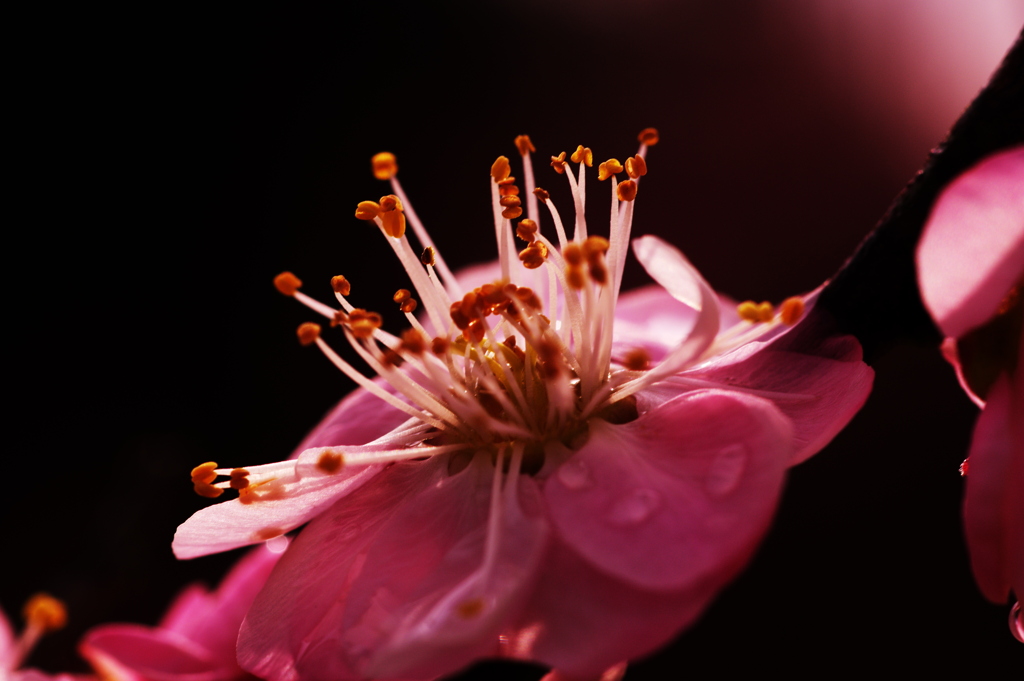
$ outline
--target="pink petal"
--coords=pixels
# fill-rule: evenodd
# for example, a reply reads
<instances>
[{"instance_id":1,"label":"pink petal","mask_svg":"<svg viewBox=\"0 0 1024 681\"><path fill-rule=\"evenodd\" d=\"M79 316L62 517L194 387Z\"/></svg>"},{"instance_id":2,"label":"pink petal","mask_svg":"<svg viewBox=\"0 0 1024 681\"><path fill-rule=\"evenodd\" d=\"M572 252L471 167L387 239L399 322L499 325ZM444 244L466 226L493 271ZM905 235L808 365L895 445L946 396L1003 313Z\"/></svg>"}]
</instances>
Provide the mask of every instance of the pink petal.
<instances>
[{"instance_id":1,"label":"pink petal","mask_svg":"<svg viewBox=\"0 0 1024 681\"><path fill-rule=\"evenodd\" d=\"M1014 379L1004 375L992 386L986 406L976 424L970 450L964 510L965 529L974 575L982 592L991 602L1006 603L1011 588L1019 599L1024 597L1024 418L1024 373L1019 366Z\"/></svg>"},{"instance_id":2,"label":"pink petal","mask_svg":"<svg viewBox=\"0 0 1024 681\"><path fill-rule=\"evenodd\" d=\"M668 291L673 297L698 311L697 318L690 332L679 345L669 352L663 361L651 370L648 375L650 380L676 373L702 354L713 342L719 328L719 314L717 297L697 271L676 248L657 237L648 235L632 241L635 255L653 279Z\"/></svg>"},{"instance_id":3,"label":"pink petal","mask_svg":"<svg viewBox=\"0 0 1024 681\"><path fill-rule=\"evenodd\" d=\"M279 497L243 503L236 498L210 506L197 512L177 529L171 546L178 559L188 559L262 542L290 531L312 519L340 498L358 488L380 471L380 466L347 467L334 474L323 473L314 466L308 466L306 476L288 478Z\"/></svg>"},{"instance_id":4,"label":"pink petal","mask_svg":"<svg viewBox=\"0 0 1024 681\"><path fill-rule=\"evenodd\" d=\"M239 640L239 661L254 674L274 681L364 678L370 665L385 667L388 674L402 674L404 678L427 678L453 670L495 647L497 624L485 618L478 625L447 633L452 605L444 600L470 582L481 564L490 494L489 466L472 465L454 477L447 474L447 461L440 457L426 461L397 464L311 522L292 545L247 616ZM521 545L526 555L502 556L502 574L496 574L498 598L513 601L533 572L529 567L541 542L522 539L534 535L510 515L512 545ZM390 659L384 651L407 651L409 659ZM494 612L504 615L509 603L495 603Z\"/></svg>"},{"instance_id":5,"label":"pink petal","mask_svg":"<svg viewBox=\"0 0 1024 681\"><path fill-rule=\"evenodd\" d=\"M860 360L860 346L854 337L844 336L829 339L826 345L811 346L784 338L772 343L752 343L718 360L666 381L667 386L685 386L688 379L696 379L753 391L756 395L769 400L792 421L795 451L791 466L800 463L819 451L844 428L865 403L873 385L874 371ZM794 350L819 350L825 357ZM835 359L826 355L847 357L851 359Z\"/></svg>"},{"instance_id":6,"label":"pink petal","mask_svg":"<svg viewBox=\"0 0 1024 681\"><path fill-rule=\"evenodd\" d=\"M1024 274L1024 146L989 157L953 181L942 193L934 207L918 246L917 257L918 279L925 305L946 336L959 337L992 317L1002 299Z\"/></svg>"},{"instance_id":7,"label":"pink petal","mask_svg":"<svg viewBox=\"0 0 1024 681\"><path fill-rule=\"evenodd\" d=\"M178 633L162 629L151 629L140 625L126 624L113 624L95 628L86 634L80 644L80 652L95 668L105 671L114 678L126 678L141 681L227 681L238 677L240 671L235 663L226 664L216 656L211 655L206 648Z\"/></svg>"},{"instance_id":8,"label":"pink petal","mask_svg":"<svg viewBox=\"0 0 1024 681\"><path fill-rule=\"evenodd\" d=\"M678 591L709 579L723 583L744 565L766 529L775 507L792 453L791 424L770 402L746 395L715 390L685 394L625 425L617 426L598 420L591 421L589 442L547 480L545 495L552 520L563 540L599 569L629 585L658 591Z\"/></svg>"},{"instance_id":9,"label":"pink petal","mask_svg":"<svg viewBox=\"0 0 1024 681\"><path fill-rule=\"evenodd\" d=\"M0 609L0 669L9 669L13 666L12 661L16 652L15 637L5 613Z\"/></svg>"}]
</instances>

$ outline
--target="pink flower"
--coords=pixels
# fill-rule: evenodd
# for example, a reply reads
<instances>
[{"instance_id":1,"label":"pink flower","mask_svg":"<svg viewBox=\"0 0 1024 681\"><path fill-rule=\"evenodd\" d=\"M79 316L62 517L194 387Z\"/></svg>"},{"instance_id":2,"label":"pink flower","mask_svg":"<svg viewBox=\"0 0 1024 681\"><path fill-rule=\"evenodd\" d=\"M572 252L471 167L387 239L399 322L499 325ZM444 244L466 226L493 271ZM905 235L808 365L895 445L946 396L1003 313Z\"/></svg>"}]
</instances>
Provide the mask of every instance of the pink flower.
<instances>
[{"instance_id":1,"label":"pink flower","mask_svg":"<svg viewBox=\"0 0 1024 681\"><path fill-rule=\"evenodd\" d=\"M211 593L199 583L186 588L176 599L156 628L133 624L107 624L90 629L80 643L80 652L103 677L123 681L225 681L250 678L236 663L236 640L240 625L256 594L264 584L280 553L261 546L247 555L230 571L215 592Z\"/></svg>"},{"instance_id":2,"label":"pink flower","mask_svg":"<svg viewBox=\"0 0 1024 681\"><path fill-rule=\"evenodd\" d=\"M526 213L515 232L529 244L516 258L510 221L524 212L505 157L495 162L490 185L500 261L453 276L402 191L391 154L374 156L374 174L391 182L394 195L359 204L356 216L376 224L407 269L419 302L406 290L395 295L412 328L398 338L381 330L379 315L352 307L348 280L334 277L340 311L303 295L293 274L280 275L277 287L332 320L380 379L366 379L329 347L313 324L300 327L300 340L318 347L362 388L345 399L304 442L296 459L240 470L205 464L192 471L197 491L211 497L233 487L240 497L199 511L178 529L173 547L183 559L257 542L309 523L286 552L243 622L238 652L243 667L267 679L428 679L454 671L483 656L535 659L558 669L561 678L597 678L604 670L654 650L690 623L749 559L770 522L787 469L822 448L864 403L873 377L852 337L826 337L823 315L805 311L816 297L792 298L776 309L767 303L725 307L679 250L650 235L633 241L633 252L659 285L619 296L638 184L657 133L644 131L636 157L600 164L599 179L611 179L609 239L590 236L583 212L591 150L580 147L571 157L580 173L569 171L565 153L551 159L553 168L569 180L576 208L573 242L545 190L534 188L529 138L516 139L524 161ZM539 201L549 210L558 245L537 231ZM408 221L426 251L418 257L404 233Z\"/></svg>"},{"instance_id":3,"label":"pink flower","mask_svg":"<svg viewBox=\"0 0 1024 681\"><path fill-rule=\"evenodd\" d=\"M1021 331L1024 308L1021 297L1024 280L1024 146L989 157L951 183L936 202L917 250L918 275L923 301L947 339L944 349L969 396L984 409L978 420L964 471L968 478L963 512L974 575L983 594L993 602L1006 602L1011 590L1018 600L1024 596L1024 348ZM1024 623L1018 603L1011 614L1011 630L1024 643Z\"/></svg>"}]
</instances>

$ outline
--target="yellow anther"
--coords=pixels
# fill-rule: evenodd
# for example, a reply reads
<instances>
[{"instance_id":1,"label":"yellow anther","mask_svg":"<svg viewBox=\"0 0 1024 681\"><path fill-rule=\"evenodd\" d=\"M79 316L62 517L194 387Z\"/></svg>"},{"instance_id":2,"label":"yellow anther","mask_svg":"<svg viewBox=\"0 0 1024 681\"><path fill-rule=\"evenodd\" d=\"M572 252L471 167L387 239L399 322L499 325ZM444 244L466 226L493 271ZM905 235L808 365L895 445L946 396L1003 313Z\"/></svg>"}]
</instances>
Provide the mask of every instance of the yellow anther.
<instances>
[{"instance_id":1,"label":"yellow anther","mask_svg":"<svg viewBox=\"0 0 1024 681\"><path fill-rule=\"evenodd\" d=\"M401 349L415 355L421 355L426 349L426 339L419 330L410 328L405 330L402 334L401 339Z\"/></svg>"},{"instance_id":2,"label":"yellow anther","mask_svg":"<svg viewBox=\"0 0 1024 681\"><path fill-rule=\"evenodd\" d=\"M758 305L752 301L747 301L740 303L737 307L737 314L742 320L756 323L760 321L760 316L758 310Z\"/></svg>"},{"instance_id":3,"label":"yellow anther","mask_svg":"<svg viewBox=\"0 0 1024 681\"><path fill-rule=\"evenodd\" d=\"M191 479L194 483L198 482L207 483L213 482L217 476L215 470L218 466L216 462L211 461L199 465L192 469L191 474Z\"/></svg>"},{"instance_id":4,"label":"yellow anther","mask_svg":"<svg viewBox=\"0 0 1024 681\"><path fill-rule=\"evenodd\" d=\"M331 282L332 289L343 296L348 296L351 291L351 284L347 278L342 275L339 275L332 277Z\"/></svg>"},{"instance_id":5,"label":"yellow anther","mask_svg":"<svg viewBox=\"0 0 1024 681\"><path fill-rule=\"evenodd\" d=\"M342 468L344 461L343 455L337 453L324 451L319 457L316 466L321 471L328 474L333 474L337 472Z\"/></svg>"},{"instance_id":6,"label":"yellow anther","mask_svg":"<svg viewBox=\"0 0 1024 681\"><path fill-rule=\"evenodd\" d=\"M650 127L641 131L638 136L638 141L639 141L649 147L657 144L659 140L659 134L656 128Z\"/></svg>"},{"instance_id":7,"label":"yellow anther","mask_svg":"<svg viewBox=\"0 0 1024 681\"><path fill-rule=\"evenodd\" d=\"M625 169L630 178L636 179L647 174L647 168L646 163L643 157L636 155L636 156L628 158L625 163Z\"/></svg>"},{"instance_id":8,"label":"yellow anther","mask_svg":"<svg viewBox=\"0 0 1024 681\"><path fill-rule=\"evenodd\" d=\"M516 228L516 233L519 238L529 243L533 243L536 239L536 235L538 230L538 226L536 222L530 219L524 219L519 222Z\"/></svg>"},{"instance_id":9,"label":"yellow anther","mask_svg":"<svg viewBox=\"0 0 1024 681\"><path fill-rule=\"evenodd\" d=\"M514 142L520 154L524 156L529 152L535 152L536 150L529 136L527 135L520 135L516 137Z\"/></svg>"},{"instance_id":10,"label":"yellow anther","mask_svg":"<svg viewBox=\"0 0 1024 681\"><path fill-rule=\"evenodd\" d=\"M434 266L436 263L435 252L433 248L428 246L422 252L420 258L421 263L425 266Z\"/></svg>"},{"instance_id":11,"label":"yellow anther","mask_svg":"<svg viewBox=\"0 0 1024 681\"><path fill-rule=\"evenodd\" d=\"M381 213L381 207L377 202L371 201L363 201L356 205L355 218L366 221L371 221Z\"/></svg>"},{"instance_id":12,"label":"yellow anther","mask_svg":"<svg viewBox=\"0 0 1024 681\"><path fill-rule=\"evenodd\" d=\"M34 595L28 600L23 609L23 615L29 626L46 631L55 631L64 627L67 621L67 611L63 602L43 592Z\"/></svg>"},{"instance_id":13,"label":"yellow anther","mask_svg":"<svg viewBox=\"0 0 1024 681\"><path fill-rule=\"evenodd\" d=\"M535 269L540 267L544 263L548 256L548 248L542 241L535 241L519 253L519 257L525 267L529 269Z\"/></svg>"},{"instance_id":14,"label":"yellow anther","mask_svg":"<svg viewBox=\"0 0 1024 681\"><path fill-rule=\"evenodd\" d=\"M504 196L499 201L500 205L505 208L502 212L502 216L507 219L514 219L520 217L523 211L521 207L521 200L516 196Z\"/></svg>"},{"instance_id":15,"label":"yellow anther","mask_svg":"<svg viewBox=\"0 0 1024 681\"><path fill-rule=\"evenodd\" d=\"M604 181L610 177L623 171L623 165L616 159L612 158L600 164L598 178L600 181Z\"/></svg>"},{"instance_id":16,"label":"yellow anther","mask_svg":"<svg viewBox=\"0 0 1024 681\"><path fill-rule=\"evenodd\" d=\"M579 244L574 242L569 242L565 247L562 254L566 262L569 266L576 267L582 266L584 259L584 255L583 250Z\"/></svg>"},{"instance_id":17,"label":"yellow anther","mask_svg":"<svg viewBox=\"0 0 1024 681\"><path fill-rule=\"evenodd\" d=\"M194 482L194 491L201 496L208 498L216 498L223 494L223 489L204 482Z\"/></svg>"},{"instance_id":18,"label":"yellow anther","mask_svg":"<svg viewBox=\"0 0 1024 681\"><path fill-rule=\"evenodd\" d=\"M549 200L550 196L548 192L542 188L536 187L533 191L533 193L540 201L545 202Z\"/></svg>"},{"instance_id":19,"label":"yellow anther","mask_svg":"<svg viewBox=\"0 0 1024 681\"><path fill-rule=\"evenodd\" d=\"M592 167L593 163L593 153L591 149L583 146L584 145L578 145L577 149L570 157L571 161L575 163L583 163L588 167Z\"/></svg>"},{"instance_id":20,"label":"yellow anther","mask_svg":"<svg viewBox=\"0 0 1024 681\"><path fill-rule=\"evenodd\" d=\"M636 197L638 186L634 180L625 180L617 185L616 189L618 200L626 202L633 201Z\"/></svg>"},{"instance_id":21,"label":"yellow anther","mask_svg":"<svg viewBox=\"0 0 1024 681\"><path fill-rule=\"evenodd\" d=\"M627 370L636 371L643 371L649 368L651 358L646 349L638 347L631 350L624 356L622 364Z\"/></svg>"},{"instance_id":22,"label":"yellow anther","mask_svg":"<svg viewBox=\"0 0 1024 681\"><path fill-rule=\"evenodd\" d=\"M779 308L779 312L782 322L790 327L802 318L805 310L805 305L803 299L799 297L791 297L782 302Z\"/></svg>"},{"instance_id":23,"label":"yellow anther","mask_svg":"<svg viewBox=\"0 0 1024 681\"><path fill-rule=\"evenodd\" d=\"M397 172L398 168L395 155L389 152L382 152L372 156L371 163L373 173L376 179L383 180L391 179Z\"/></svg>"},{"instance_id":24,"label":"yellow anther","mask_svg":"<svg viewBox=\"0 0 1024 681\"><path fill-rule=\"evenodd\" d=\"M294 296L295 292L302 286L302 282L292 273L287 271L281 273L274 278L274 284L278 291L283 294L289 296Z\"/></svg>"},{"instance_id":25,"label":"yellow anther","mask_svg":"<svg viewBox=\"0 0 1024 681\"><path fill-rule=\"evenodd\" d=\"M774 309L770 302L764 301L757 306L759 321L764 322L770 322L774 317Z\"/></svg>"},{"instance_id":26,"label":"yellow anther","mask_svg":"<svg viewBox=\"0 0 1024 681\"><path fill-rule=\"evenodd\" d=\"M509 177L511 170L509 160L506 156L499 156L492 165L491 168L490 173L495 182L500 182Z\"/></svg>"},{"instance_id":27,"label":"yellow anther","mask_svg":"<svg viewBox=\"0 0 1024 681\"><path fill-rule=\"evenodd\" d=\"M559 174L563 174L565 171L566 160L565 162L566 152L562 151L558 156L552 156L550 164Z\"/></svg>"},{"instance_id":28,"label":"yellow anther","mask_svg":"<svg viewBox=\"0 0 1024 681\"><path fill-rule=\"evenodd\" d=\"M308 322L300 325L297 330L297 335L301 344L305 346L312 344L318 339L321 331L320 325Z\"/></svg>"}]
</instances>

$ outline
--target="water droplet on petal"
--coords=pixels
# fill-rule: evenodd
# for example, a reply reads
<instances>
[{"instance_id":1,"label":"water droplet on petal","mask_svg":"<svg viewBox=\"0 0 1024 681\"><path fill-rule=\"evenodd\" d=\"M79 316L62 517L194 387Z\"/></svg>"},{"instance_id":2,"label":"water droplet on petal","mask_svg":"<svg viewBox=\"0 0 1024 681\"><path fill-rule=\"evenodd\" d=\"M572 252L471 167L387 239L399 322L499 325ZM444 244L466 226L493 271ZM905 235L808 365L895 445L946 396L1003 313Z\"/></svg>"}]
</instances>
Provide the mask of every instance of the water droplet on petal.
<instances>
[{"instance_id":1,"label":"water droplet on petal","mask_svg":"<svg viewBox=\"0 0 1024 681\"><path fill-rule=\"evenodd\" d=\"M581 490L590 487L593 483L593 478L590 469L584 461L574 457L562 465L558 471L558 475L561 482L570 490Z\"/></svg>"},{"instance_id":2,"label":"water droplet on petal","mask_svg":"<svg viewBox=\"0 0 1024 681\"><path fill-rule=\"evenodd\" d=\"M729 493L737 487L748 461L748 455L746 447L741 444L734 444L723 449L715 455L709 466L705 483L705 487L708 493L714 496L721 496Z\"/></svg>"},{"instance_id":3,"label":"water droplet on petal","mask_svg":"<svg viewBox=\"0 0 1024 681\"><path fill-rule=\"evenodd\" d=\"M607 518L613 525L626 526L639 524L651 516L661 503L661 497L656 491L649 489L638 489L616 502L608 513Z\"/></svg>"}]
</instances>

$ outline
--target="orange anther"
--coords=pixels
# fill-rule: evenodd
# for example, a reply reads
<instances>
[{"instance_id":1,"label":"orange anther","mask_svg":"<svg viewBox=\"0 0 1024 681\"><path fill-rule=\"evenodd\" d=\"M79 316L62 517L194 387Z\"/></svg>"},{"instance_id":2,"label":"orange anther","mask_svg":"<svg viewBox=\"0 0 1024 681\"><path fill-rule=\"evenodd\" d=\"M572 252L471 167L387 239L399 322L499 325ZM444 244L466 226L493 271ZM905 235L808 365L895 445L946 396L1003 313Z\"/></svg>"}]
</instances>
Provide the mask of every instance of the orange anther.
<instances>
[{"instance_id":1,"label":"orange anther","mask_svg":"<svg viewBox=\"0 0 1024 681\"><path fill-rule=\"evenodd\" d=\"M232 489L239 490L247 488L250 484L248 478L243 476L244 477L232 477L229 482L229 485Z\"/></svg>"},{"instance_id":2,"label":"orange anther","mask_svg":"<svg viewBox=\"0 0 1024 681\"><path fill-rule=\"evenodd\" d=\"M536 187L533 191L533 193L540 201L545 202L550 199L550 195L547 191L540 187Z\"/></svg>"},{"instance_id":3,"label":"orange anther","mask_svg":"<svg viewBox=\"0 0 1024 681\"><path fill-rule=\"evenodd\" d=\"M235 479L239 479L248 477L249 473L248 469L242 468L233 468L229 474L229 478L233 480Z\"/></svg>"},{"instance_id":4,"label":"orange anther","mask_svg":"<svg viewBox=\"0 0 1024 681\"><path fill-rule=\"evenodd\" d=\"M633 201L636 197L638 186L634 180L625 180L617 185L616 189L618 200L626 202Z\"/></svg>"},{"instance_id":5,"label":"orange anther","mask_svg":"<svg viewBox=\"0 0 1024 681\"><path fill-rule=\"evenodd\" d=\"M529 269L536 269L543 265L548 256L548 248L542 241L535 241L519 253L519 257L525 267Z\"/></svg>"},{"instance_id":6,"label":"orange anther","mask_svg":"<svg viewBox=\"0 0 1024 681\"><path fill-rule=\"evenodd\" d=\"M499 156L492 165L491 168L490 173L495 182L499 182L510 176L510 166L509 159L504 156Z\"/></svg>"},{"instance_id":7,"label":"orange anther","mask_svg":"<svg viewBox=\"0 0 1024 681\"><path fill-rule=\"evenodd\" d=\"M325 451L319 456L316 466L320 471L329 474L333 474L339 471L343 467L344 460L342 454Z\"/></svg>"},{"instance_id":8,"label":"orange anther","mask_svg":"<svg viewBox=\"0 0 1024 681\"><path fill-rule=\"evenodd\" d=\"M768 322L772 320L774 316L774 309L770 302L764 301L757 306L759 321L764 322Z\"/></svg>"},{"instance_id":9,"label":"orange anther","mask_svg":"<svg viewBox=\"0 0 1024 681\"><path fill-rule=\"evenodd\" d=\"M790 327L802 318L805 310L805 305L803 299L799 297L791 297L782 302L779 308L779 312L782 322Z\"/></svg>"},{"instance_id":10,"label":"orange anther","mask_svg":"<svg viewBox=\"0 0 1024 681\"><path fill-rule=\"evenodd\" d=\"M643 348L638 347L631 350L624 356L622 364L627 370L636 371L643 371L648 369L650 364L650 354Z\"/></svg>"},{"instance_id":11,"label":"orange anther","mask_svg":"<svg viewBox=\"0 0 1024 681\"><path fill-rule=\"evenodd\" d=\"M616 159L612 158L600 164L598 178L600 181L604 181L610 177L623 171L623 165Z\"/></svg>"},{"instance_id":12,"label":"orange anther","mask_svg":"<svg viewBox=\"0 0 1024 681\"><path fill-rule=\"evenodd\" d=\"M480 343L486 335L486 330L483 323L480 321L475 320L470 322L467 328L463 330L463 336L466 341L473 343Z\"/></svg>"},{"instance_id":13,"label":"orange anther","mask_svg":"<svg viewBox=\"0 0 1024 681\"><path fill-rule=\"evenodd\" d=\"M411 294L409 290L405 289L399 289L393 296L394 303L401 304L411 298Z\"/></svg>"},{"instance_id":14,"label":"orange anther","mask_svg":"<svg viewBox=\"0 0 1024 681\"><path fill-rule=\"evenodd\" d=\"M587 238L583 243L582 247L583 253L590 263L594 262L597 255L606 253L610 247L609 241L605 238L597 235L594 235Z\"/></svg>"},{"instance_id":15,"label":"orange anther","mask_svg":"<svg viewBox=\"0 0 1024 681\"><path fill-rule=\"evenodd\" d=\"M406 227L406 220L403 211L398 210L383 212L381 215L382 225L383 229L388 236L395 238L403 238Z\"/></svg>"},{"instance_id":16,"label":"orange anther","mask_svg":"<svg viewBox=\"0 0 1024 681\"><path fill-rule=\"evenodd\" d=\"M574 242L570 242L564 247L562 254L567 264L573 267L578 267L582 265L584 260L584 255L583 250L579 244Z\"/></svg>"},{"instance_id":17,"label":"orange anther","mask_svg":"<svg viewBox=\"0 0 1024 681\"><path fill-rule=\"evenodd\" d=\"M401 340L401 347L402 349L415 355L421 355L426 349L426 340L421 332L416 329L407 329L402 333Z\"/></svg>"},{"instance_id":18,"label":"orange anther","mask_svg":"<svg viewBox=\"0 0 1024 681\"><path fill-rule=\"evenodd\" d=\"M380 198L379 205L382 212L388 212L397 210L402 212L404 209L399 198L395 195L387 195Z\"/></svg>"},{"instance_id":19,"label":"orange anther","mask_svg":"<svg viewBox=\"0 0 1024 681\"><path fill-rule=\"evenodd\" d=\"M302 286L302 282L292 273L287 271L279 274L274 278L274 284L278 291L283 294L289 296L294 296L295 292Z\"/></svg>"},{"instance_id":20,"label":"orange anther","mask_svg":"<svg viewBox=\"0 0 1024 681\"><path fill-rule=\"evenodd\" d=\"M286 531L284 529L277 527L267 527L259 530L255 533L255 538L260 541L267 541L283 535Z\"/></svg>"},{"instance_id":21,"label":"orange anther","mask_svg":"<svg viewBox=\"0 0 1024 681\"><path fill-rule=\"evenodd\" d=\"M516 137L514 142L519 152L522 156L526 156L530 152L535 152L536 150L528 135L520 135Z\"/></svg>"},{"instance_id":22,"label":"orange anther","mask_svg":"<svg viewBox=\"0 0 1024 681\"><path fill-rule=\"evenodd\" d=\"M216 479L217 475L214 470L218 467L216 462L211 461L199 465L192 469L191 474L191 480L194 482L211 483Z\"/></svg>"},{"instance_id":23,"label":"orange anther","mask_svg":"<svg viewBox=\"0 0 1024 681\"><path fill-rule=\"evenodd\" d=\"M504 196L499 199L499 203L501 206L508 207L519 206L521 205L521 201L518 196Z\"/></svg>"},{"instance_id":24,"label":"orange anther","mask_svg":"<svg viewBox=\"0 0 1024 681\"><path fill-rule=\"evenodd\" d=\"M514 184L514 178L510 178L511 182L507 180L500 183L498 183L499 187L499 195L503 197L506 196L516 196L521 192L518 186Z\"/></svg>"},{"instance_id":25,"label":"orange anther","mask_svg":"<svg viewBox=\"0 0 1024 681\"><path fill-rule=\"evenodd\" d=\"M647 174L647 168L646 163L643 157L636 155L636 156L628 158L625 163L625 169L630 178L636 179Z\"/></svg>"},{"instance_id":26,"label":"orange anther","mask_svg":"<svg viewBox=\"0 0 1024 681\"><path fill-rule=\"evenodd\" d=\"M36 627L44 631L53 631L63 628L67 621L67 612L63 602L45 593L37 593L28 600L23 609L23 615L30 626Z\"/></svg>"},{"instance_id":27,"label":"orange anther","mask_svg":"<svg viewBox=\"0 0 1024 681\"><path fill-rule=\"evenodd\" d=\"M332 277L331 282L332 289L343 296L348 296L351 291L351 284L347 278L342 275L339 275Z\"/></svg>"},{"instance_id":28,"label":"orange anther","mask_svg":"<svg viewBox=\"0 0 1024 681\"><path fill-rule=\"evenodd\" d=\"M760 321L760 317L757 304L752 301L748 300L737 305L737 313L741 320L755 323Z\"/></svg>"},{"instance_id":29,"label":"orange anther","mask_svg":"<svg viewBox=\"0 0 1024 681\"><path fill-rule=\"evenodd\" d=\"M559 174L563 174L565 172L565 168L566 160L565 162L566 152L562 151L558 156L552 156L550 164Z\"/></svg>"},{"instance_id":30,"label":"orange anther","mask_svg":"<svg viewBox=\"0 0 1024 681\"><path fill-rule=\"evenodd\" d=\"M465 330L468 326L470 322L470 317L463 313L462 308L462 301L458 301L451 304L449 310L451 318L456 327L461 330Z\"/></svg>"},{"instance_id":31,"label":"orange anther","mask_svg":"<svg viewBox=\"0 0 1024 681\"><path fill-rule=\"evenodd\" d=\"M534 243L538 229L538 226L536 222L530 219L524 219L519 222L516 228L516 233L519 238L529 243Z\"/></svg>"},{"instance_id":32,"label":"orange anther","mask_svg":"<svg viewBox=\"0 0 1024 681\"><path fill-rule=\"evenodd\" d=\"M389 152L382 152L372 156L371 163L373 173L376 179L383 180L391 179L397 172L398 168L395 155Z\"/></svg>"},{"instance_id":33,"label":"orange anther","mask_svg":"<svg viewBox=\"0 0 1024 681\"><path fill-rule=\"evenodd\" d=\"M425 266L434 266L436 263L435 252L433 248L428 246L422 252L420 258L421 263Z\"/></svg>"},{"instance_id":34,"label":"orange anther","mask_svg":"<svg viewBox=\"0 0 1024 681\"><path fill-rule=\"evenodd\" d=\"M593 163L593 153L591 149L583 146L584 145L578 145L577 150L571 154L570 158L573 163L583 163L588 167L592 167Z\"/></svg>"},{"instance_id":35,"label":"orange anther","mask_svg":"<svg viewBox=\"0 0 1024 681\"><path fill-rule=\"evenodd\" d=\"M567 285L571 288L577 290L582 289L585 283L584 273L582 267L568 265L565 270L565 274Z\"/></svg>"},{"instance_id":36,"label":"orange anther","mask_svg":"<svg viewBox=\"0 0 1024 681\"><path fill-rule=\"evenodd\" d=\"M638 141L647 146L653 146L659 142L659 134L656 128L650 127L641 131L638 136Z\"/></svg>"},{"instance_id":37,"label":"orange anther","mask_svg":"<svg viewBox=\"0 0 1024 681\"><path fill-rule=\"evenodd\" d=\"M300 325L297 330L297 335L301 344L305 346L309 345L315 342L319 337L321 329L320 325L306 322Z\"/></svg>"},{"instance_id":38,"label":"orange anther","mask_svg":"<svg viewBox=\"0 0 1024 681\"><path fill-rule=\"evenodd\" d=\"M514 219L519 217L522 215L523 211L521 207L521 201L517 196L512 195L501 197L499 204L505 208L502 212L502 216L507 219Z\"/></svg>"},{"instance_id":39,"label":"orange anther","mask_svg":"<svg viewBox=\"0 0 1024 681\"><path fill-rule=\"evenodd\" d=\"M450 342L448 338L442 337L436 337L431 342L431 352L439 356L446 354L450 346Z\"/></svg>"},{"instance_id":40,"label":"orange anther","mask_svg":"<svg viewBox=\"0 0 1024 681\"><path fill-rule=\"evenodd\" d=\"M204 482L194 482L194 491L201 496L208 498L216 498L223 494L223 489Z\"/></svg>"},{"instance_id":41,"label":"orange anther","mask_svg":"<svg viewBox=\"0 0 1024 681\"><path fill-rule=\"evenodd\" d=\"M355 218L366 221L371 221L381 213L381 207L377 202L371 201L363 201L356 205Z\"/></svg>"},{"instance_id":42,"label":"orange anther","mask_svg":"<svg viewBox=\"0 0 1024 681\"><path fill-rule=\"evenodd\" d=\"M356 308L349 313L348 327L353 336L360 339L367 339L373 336L373 333L382 326L382 318L380 314L362 309Z\"/></svg>"},{"instance_id":43,"label":"orange anther","mask_svg":"<svg viewBox=\"0 0 1024 681\"><path fill-rule=\"evenodd\" d=\"M414 312L418 306L418 301L412 298L400 303L400 311L407 314Z\"/></svg>"}]
</instances>

